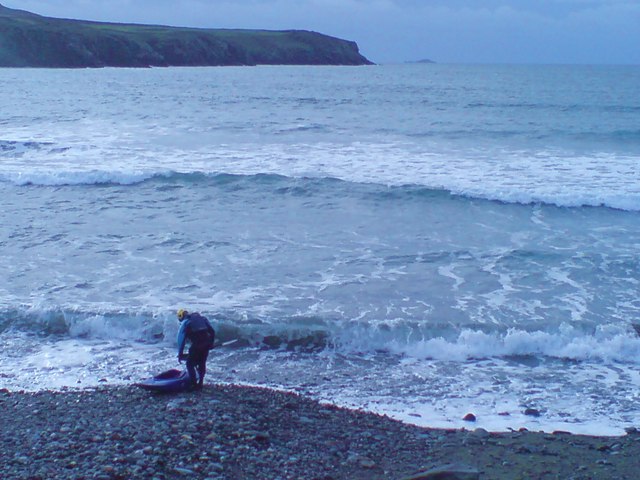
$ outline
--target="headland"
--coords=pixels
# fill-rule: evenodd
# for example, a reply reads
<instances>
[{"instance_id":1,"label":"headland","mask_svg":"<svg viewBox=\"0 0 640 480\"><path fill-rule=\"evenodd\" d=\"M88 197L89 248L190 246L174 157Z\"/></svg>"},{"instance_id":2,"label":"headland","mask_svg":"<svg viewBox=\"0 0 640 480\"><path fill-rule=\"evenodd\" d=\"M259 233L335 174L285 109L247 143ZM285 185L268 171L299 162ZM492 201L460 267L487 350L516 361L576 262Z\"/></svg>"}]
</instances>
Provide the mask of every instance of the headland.
<instances>
[{"instance_id":1,"label":"headland","mask_svg":"<svg viewBox=\"0 0 640 480\"><path fill-rule=\"evenodd\" d=\"M273 31L257 30L201 29L150 25L107 23L45 17L26 11L11 9L0 5L0 67L82 68L97 67L209 66L282 65L367 65L372 63L360 54L356 43L310 31L300 30Z\"/></svg>"}]
</instances>

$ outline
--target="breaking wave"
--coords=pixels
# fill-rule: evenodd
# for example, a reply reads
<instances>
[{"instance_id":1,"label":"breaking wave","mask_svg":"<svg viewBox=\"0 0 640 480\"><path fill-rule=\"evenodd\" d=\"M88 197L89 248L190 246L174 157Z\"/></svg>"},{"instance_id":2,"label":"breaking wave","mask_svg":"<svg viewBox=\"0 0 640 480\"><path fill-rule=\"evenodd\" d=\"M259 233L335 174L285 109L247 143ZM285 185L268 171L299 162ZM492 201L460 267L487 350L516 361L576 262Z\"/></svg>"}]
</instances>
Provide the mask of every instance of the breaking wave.
<instances>
[{"instance_id":1,"label":"breaking wave","mask_svg":"<svg viewBox=\"0 0 640 480\"><path fill-rule=\"evenodd\" d=\"M490 187L461 185L452 187L440 185L404 184L396 185L384 183L353 182L334 177L291 177L283 175L267 173L251 174L237 174L212 172L144 171L121 172L94 170L83 172L69 171L0 173L0 181L20 187L103 186L129 186L148 185L162 187L169 185L185 185L231 187L244 186L256 188L271 188L275 186L283 191L296 191L300 193L322 192L324 188L333 189L337 186L347 194L352 190L359 189L377 192L381 199L397 200L444 195L500 202L510 204L544 204L568 208L587 207L602 207L635 212L640 210L640 191L591 191L587 188L577 188L567 191L559 187L551 187L542 184L537 188L526 188L516 185L494 189Z\"/></svg>"},{"instance_id":2,"label":"breaking wave","mask_svg":"<svg viewBox=\"0 0 640 480\"><path fill-rule=\"evenodd\" d=\"M496 327L489 331L486 326L418 325L400 320L375 324L367 322L341 322L313 317L294 317L271 321L260 319L234 319L226 314L209 315L216 330L218 346L229 348L249 348L302 351L309 353L329 350L337 353L365 355L381 352L405 357L460 362L472 359L524 357L546 357L580 361L585 360L598 360L607 362L640 363L640 339L632 324L607 324L588 329L566 324L549 331ZM19 332L59 338L69 338L129 341L144 343L174 343L179 325L172 313L128 312L113 312L105 313L25 308L4 310L0 314L0 334L10 335Z\"/></svg>"}]
</instances>

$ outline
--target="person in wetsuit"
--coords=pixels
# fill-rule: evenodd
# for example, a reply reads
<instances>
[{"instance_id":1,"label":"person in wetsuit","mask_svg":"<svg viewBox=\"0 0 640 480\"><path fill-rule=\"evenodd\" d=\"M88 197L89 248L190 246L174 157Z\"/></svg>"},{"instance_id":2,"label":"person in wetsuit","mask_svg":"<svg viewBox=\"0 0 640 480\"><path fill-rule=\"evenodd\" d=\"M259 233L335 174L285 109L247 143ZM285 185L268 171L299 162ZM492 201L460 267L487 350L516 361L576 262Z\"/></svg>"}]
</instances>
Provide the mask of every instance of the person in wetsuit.
<instances>
[{"instance_id":1,"label":"person in wetsuit","mask_svg":"<svg viewBox=\"0 0 640 480\"><path fill-rule=\"evenodd\" d=\"M215 332L208 319L197 312L191 313L181 308L177 313L178 320L180 321L180 327L177 340L178 346L178 361L186 360L186 365L194 389L202 389L206 370L206 364L209 352L213 347L215 339ZM188 339L191 344L187 356L183 353Z\"/></svg>"}]
</instances>

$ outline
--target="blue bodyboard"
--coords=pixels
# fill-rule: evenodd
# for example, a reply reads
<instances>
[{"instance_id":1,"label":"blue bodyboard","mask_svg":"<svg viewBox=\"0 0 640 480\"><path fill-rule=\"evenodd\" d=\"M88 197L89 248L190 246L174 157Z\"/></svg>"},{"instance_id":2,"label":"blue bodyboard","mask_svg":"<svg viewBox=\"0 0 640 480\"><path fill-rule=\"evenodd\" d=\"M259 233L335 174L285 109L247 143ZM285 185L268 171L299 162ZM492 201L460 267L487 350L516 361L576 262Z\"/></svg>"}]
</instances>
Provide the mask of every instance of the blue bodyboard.
<instances>
[{"instance_id":1,"label":"blue bodyboard","mask_svg":"<svg viewBox=\"0 0 640 480\"><path fill-rule=\"evenodd\" d=\"M145 380L144 380L136 385L144 389L161 393L172 393L181 392L189 389L191 385L189 373L186 370L182 371L176 369L172 369Z\"/></svg>"}]
</instances>

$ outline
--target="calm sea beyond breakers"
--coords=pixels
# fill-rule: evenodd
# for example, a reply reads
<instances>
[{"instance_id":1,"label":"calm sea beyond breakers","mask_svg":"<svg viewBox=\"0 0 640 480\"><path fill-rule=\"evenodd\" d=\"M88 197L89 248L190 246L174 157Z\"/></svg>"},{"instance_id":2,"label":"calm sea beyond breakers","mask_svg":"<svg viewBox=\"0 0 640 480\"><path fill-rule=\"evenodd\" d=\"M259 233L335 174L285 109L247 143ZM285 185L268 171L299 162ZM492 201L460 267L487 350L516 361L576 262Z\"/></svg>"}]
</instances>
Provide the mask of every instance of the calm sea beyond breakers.
<instances>
[{"instance_id":1,"label":"calm sea beyond breakers","mask_svg":"<svg viewBox=\"0 0 640 480\"><path fill-rule=\"evenodd\" d=\"M218 332L218 347L210 353L208 382L265 386L297 392L324 402L384 414L416 425L461 428L467 413L475 413L477 426L494 432L521 428L616 436L640 422L640 338L632 327L640 318L640 67L534 66L472 66L407 64L360 67L254 67L69 70L0 69L0 388L29 391L131 384L178 365L175 348L178 307L205 314Z\"/></svg>"}]
</instances>

